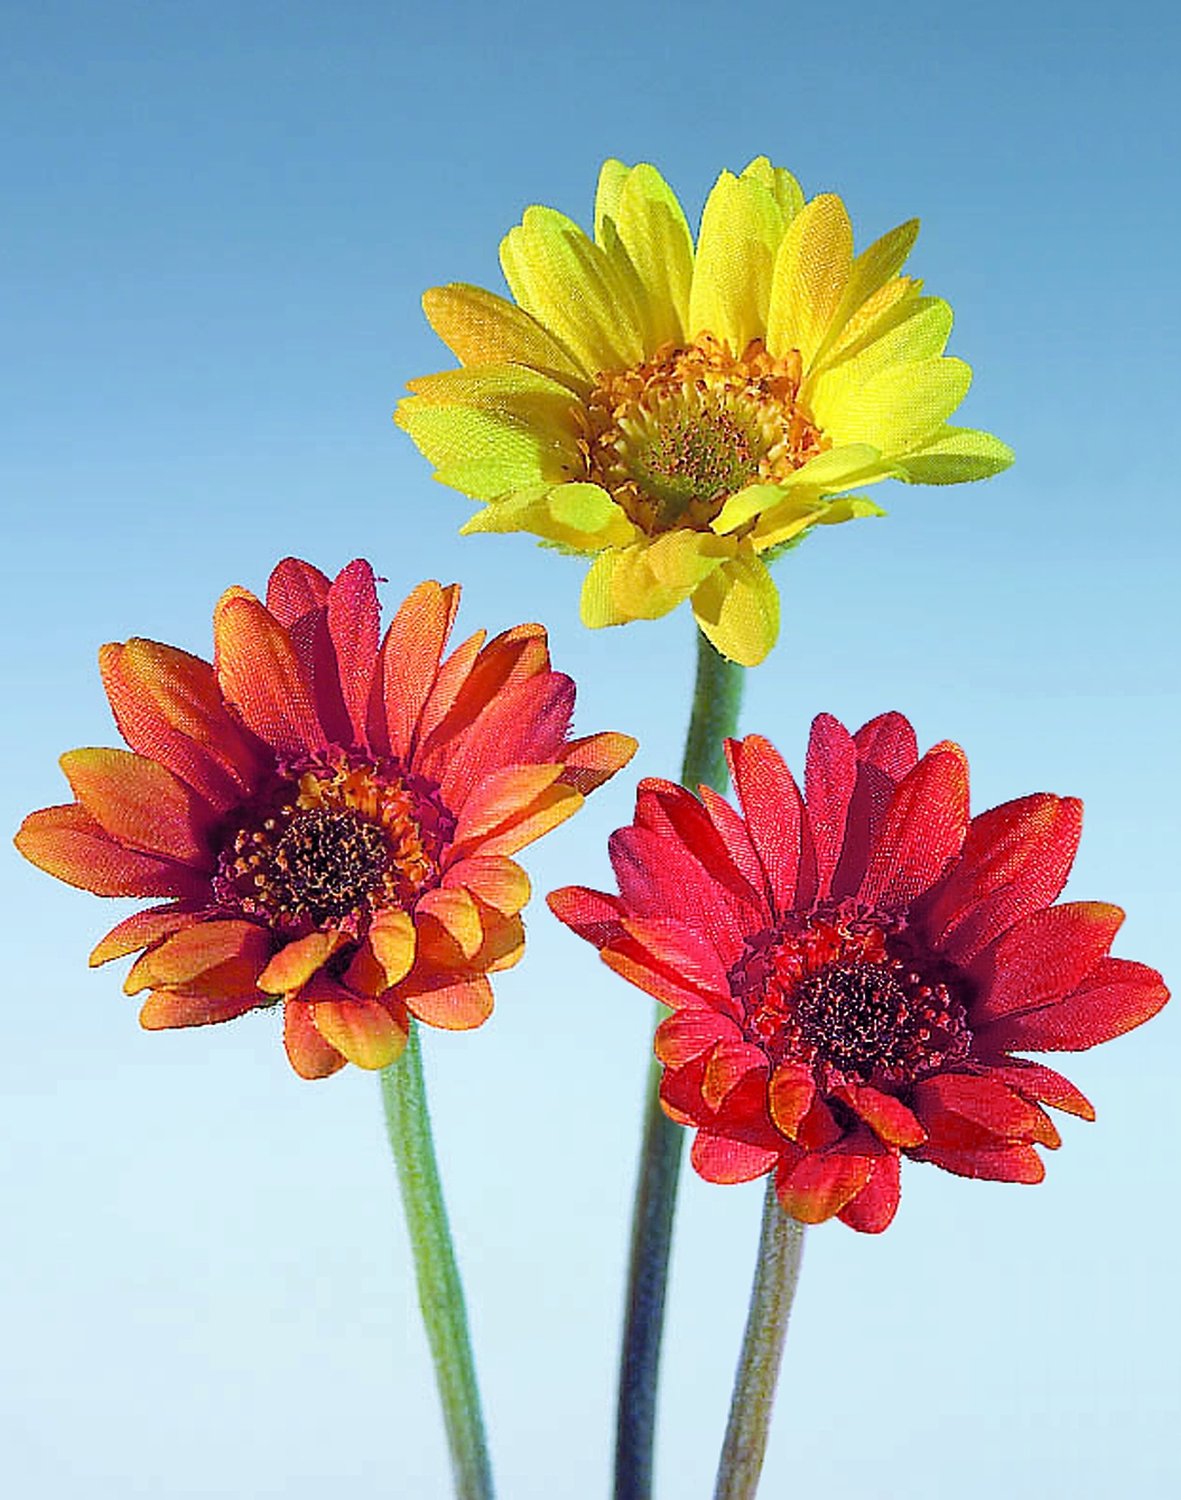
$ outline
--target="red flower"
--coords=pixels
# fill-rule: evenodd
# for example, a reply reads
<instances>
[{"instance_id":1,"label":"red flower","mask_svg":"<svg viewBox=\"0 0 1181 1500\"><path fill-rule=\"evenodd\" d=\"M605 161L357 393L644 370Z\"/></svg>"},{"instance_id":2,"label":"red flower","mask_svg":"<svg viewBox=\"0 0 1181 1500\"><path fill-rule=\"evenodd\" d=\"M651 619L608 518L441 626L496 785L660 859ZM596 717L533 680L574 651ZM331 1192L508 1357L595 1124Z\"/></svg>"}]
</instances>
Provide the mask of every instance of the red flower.
<instances>
[{"instance_id":1,"label":"red flower","mask_svg":"<svg viewBox=\"0 0 1181 1500\"><path fill-rule=\"evenodd\" d=\"M286 1050L298 1074L320 1078L351 1061L368 1068L384 1067L402 1051L411 1017L449 1030L476 1027L493 1009L489 975L518 961L525 941L519 913L530 893L527 876L509 856L569 816L634 753L634 741L617 733L567 739L576 689L571 679L550 669L545 630L519 625L485 645L480 631L443 659L460 589L425 581L405 600L379 644L379 606L371 567L357 559L331 582L311 565L288 558L271 575L265 605L240 587L225 592L214 614L215 664L142 638L102 648L99 662L116 721L131 750L82 749L61 759L76 801L30 814L15 839L24 856L60 879L101 895L168 898L118 924L93 950L92 965L143 950L127 977L127 992L149 991L140 1022L149 1029L208 1024L284 1001Z\"/></svg>"},{"instance_id":2,"label":"red flower","mask_svg":"<svg viewBox=\"0 0 1181 1500\"><path fill-rule=\"evenodd\" d=\"M1093 1119L1092 1106L1065 1077L1016 1053L1086 1049L1143 1023L1169 998L1159 973L1107 953L1124 913L1097 901L1055 904L1073 861L1081 825L1081 803L1048 794L1027 796L968 819L968 767L960 747L944 741L918 760L913 728L902 716L887 713L852 735L829 715L815 720L807 755L804 798L776 749L758 735L726 744L741 813L706 787L699 800L674 783L642 781L634 821L610 840L619 896L573 887L554 892L549 903L560 919L598 948L608 965L673 1009L655 1036L666 1113L697 1130L691 1157L699 1174L715 1183L749 1180L773 1171L784 1210L806 1223L838 1216L858 1231L881 1232L898 1208L901 1154L970 1177L1037 1183L1045 1172L1034 1146L1060 1144L1043 1104Z\"/></svg>"}]
</instances>

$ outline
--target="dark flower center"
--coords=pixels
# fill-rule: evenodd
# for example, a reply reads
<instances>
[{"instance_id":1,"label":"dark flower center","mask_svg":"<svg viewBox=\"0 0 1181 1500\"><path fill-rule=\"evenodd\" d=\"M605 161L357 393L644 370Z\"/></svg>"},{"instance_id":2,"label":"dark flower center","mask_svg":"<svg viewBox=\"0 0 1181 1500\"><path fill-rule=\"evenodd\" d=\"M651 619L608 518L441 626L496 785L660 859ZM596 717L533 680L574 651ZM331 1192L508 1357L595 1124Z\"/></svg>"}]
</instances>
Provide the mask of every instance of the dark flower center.
<instances>
[{"instance_id":1,"label":"dark flower center","mask_svg":"<svg viewBox=\"0 0 1181 1500\"><path fill-rule=\"evenodd\" d=\"M393 905L404 907L438 875L438 857L454 829L454 821L430 786L417 778L404 778L397 769L338 752L292 768L240 815L221 851L213 892L221 906L264 922L287 937L297 937L322 928L362 936L374 911Z\"/></svg>"},{"instance_id":2,"label":"dark flower center","mask_svg":"<svg viewBox=\"0 0 1181 1500\"><path fill-rule=\"evenodd\" d=\"M897 1084L915 1080L966 1056L971 1040L960 982L931 956L915 954L904 933L889 931L870 920L845 915L830 919L815 918L786 930L771 930L748 940L746 951L731 973L732 990L744 1009L747 1036L765 1049L774 1064L788 1059L811 1065L822 1090L850 1083Z\"/></svg>"}]
</instances>

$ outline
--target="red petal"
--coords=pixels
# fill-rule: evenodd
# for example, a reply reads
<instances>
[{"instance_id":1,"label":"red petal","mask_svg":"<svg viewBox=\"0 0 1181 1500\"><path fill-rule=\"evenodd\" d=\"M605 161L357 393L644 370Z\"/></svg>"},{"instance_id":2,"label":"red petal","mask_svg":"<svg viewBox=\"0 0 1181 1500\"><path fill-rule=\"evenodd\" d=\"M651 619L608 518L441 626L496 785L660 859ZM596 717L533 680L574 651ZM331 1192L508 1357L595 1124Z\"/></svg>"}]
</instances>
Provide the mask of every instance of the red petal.
<instances>
[{"instance_id":1,"label":"red petal","mask_svg":"<svg viewBox=\"0 0 1181 1500\"><path fill-rule=\"evenodd\" d=\"M805 798L817 869L817 900L828 896L844 843L848 813L857 778L857 752L852 736L832 715L821 714L813 722L807 751L805 777Z\"/></svg>"},{"instance_id":2,"label":"red petal","mask_svg":"<svg viewBox=\"0 0 1181 1500\"><path fill-rule=\"evenodd\" d=\"M1095 1120L1095 1110L1088 1100L1071 1082L1055 1071L1041 1064L1024 1059L1004 1058L989 1064L990 1073L1030 1099L1062 1110L1089 1121Z\"/></svg>"},{"instance_id":3,"label":"red petal","mask_svg":"<svg viewBox=\"0 0 1181 1500\"><path fill-rule=\"evenodd\" d=\"M624 935L621 921L622 905L618 897L579 886L567 886L549 893L546 900L555 917L578 935L599 949L616 942ZM466 862L453 868L460 870L466 866Z\"/></svg>"},{"instance_id":4,"label":"red petal","mask_svg":"<svg viewBox=\"0 0 1181 1500\"><path fill-rule=\"evenodd\" d=\"M1059 895L1073 862L1081 830L1082 804L1075 799L1036 793L979 814L970 823L959 860L946 879L914 915L935 943L958 963L966 967L981 950L1018 920L1051 904Z\"/></svg>"},{"instance_id":5,"label":"red petal","mask_svg":"<svg viewBox=\"0 0 1181 1500\"><path fill-rule=\"evenodd\" d=\"M679 1010L662 1020L656 1030L654 1042L655 1055L665 1067L676 1069L710 1052L719 1041L739 1039L740 1033L732 1020L709 1008L694 1006Z\"/></svg>"},{"instance_id":6,"label":"red petal","mask_svg":"<svg viewBox=\"0 0 1181 1500\"><path fill-rule=\"evenodd\" d=\"M980 1044L997 1050L1080 1051L1110 1040L1140 1025L1159 1012L1170 996L1160 974L1145 965L1122 959L1102 958L1077 988L1062 1000L1006 1017L979 1031Z\"/></svg>"},{"instance_id":7,"label":"red petal","mask_svg":"<svg viewBox=\"0 0 1181 1500\"><path fill-rule=\"evenodd\" d=\"M1007 1142L1042 1140L1043 1144L1053 1144L1045 1129L1049 1123L1042 1110L994 1076L980 1076L961 1073L947 1073L923 1080L913 1087L913 1110L927 1131L930 1145L942 1149L996 1149Z\"/></svg>"},{"instance_id":8,"label":"red petal","mask_svg":"<svg viewBox=\"0 0 1181 1500\"><path fill-rule=\"evenodd\" d=\"M248 727L275 749L291 753L321 748L324 738L309 684L287 633L257 599L243 591L230 589L220 598L214 614L215 662L218 679L226 699L236 707Z\"/></svg>"},{"instance_id":9,"label":"red petal","mask_svg":"<svg viewBox=\"0 0 1181 1500\"><path fill-rule=\"evenodd\" d=\"M1014 1012L1033 1009L1071 993L1107 953L1125 914L1118 907L1098 902L1077 902L1051 907L1020 920L980 955L971 969L977 995L970 1009L970 1021L974 1029Z\"/></svg>"},{"instance_id":10,"label":"red petal","mask_svg":"<svg viewBox=\"0 0 1181 1500\"><path fill-rule=\"evenodd\" d=\"M718 1110L739 1085L753 1074L765 1075L769 1069L768 1059L763 1050L739 1038L719 1042L707 1059L702 1082L702 1097L710 1108Z\"/></svg>"},{"instance_id":11,"label":"red petal","mask_svg":"<svg viewBox=\"0 0 1181 1500\"><path fill-rule=\"evenodd\" d=\"M727 740L726 749L732 778L753 843L765 872L777 915L790 913L796 900L804 853L805 830L802 801L796 783L778 751L763 736L751 735L742 740Z\"/></svg>"},{"instance_id":12,"label":"red petal","mask_svg":"<svg viewBox=\"0 0 1181 1500\"><path fill-rule=\"evenodd\" d=\"M776 1166L779 1156L777 1152L698 1130L691 1149L691 1162L698 1175L711 1183L728 1184L746 1182L765 1175Z\"/></svg>"},{"instance_id":13,"label":"red petal","mask_svg":"<svg viewBox=\"0 0 1181 1500\"><path fill-rule=\"evenodd\" d=\"M368 562L357 558L339 573L327 594L327 625L337 665L340 689L357 746L366 744L369 708L376 673L380 627L380 613L373 571Z\"/></svg>"},{"instance_id":14,"label":"red petal","mask_svg":"<svg viewBox=\"0 0 1181 1500\"><path fill-rule=\"evenodd\" d=\"M25 818L14 839L17 849L33 864L66 883L102 896L173 897L201 900L208 896L209 879L187 866L159 857L126 849L114 841L80 805L70 804L37 810Z\"/></svg>"},{"instance_id":15,"label":"red petal","mask_svg":"<svg viewBox=\"0 0 1181 1500\"><path fill-rule=\"evenodd\" d=\"M868 722L854 733L853 738L859 761L883 772L895 783L900 782L916 765L918 758L917 740L913 727L901 713L887 712Z\"/></svg>"},{"instance_id":16,"label":"red petal","mask_svg":"<svg viewBox=\"0 0 1181 1500\"><path fill-rule=\"evenodd\" d=\"M99 651L100 674L119 729L131 749L167 768L221 812L248 796L263 763L258 744L227 711L212 665L187 653L149 640L133 639L124 644L108 644Z\"/></svg>"},{"instance_id":17,"label":"red petal","mask_svg":"<svg viewBox=\"0 0 1181 1500\"><path fill-rule=\"evenodd\" d=\"M460 593L458 585L443 587L431 579L419 585L400 606L390 625L381 649L382 687L386 738L390 753L404 762L409 760L416 743L420 715L438 674L441 658L458 608Z\"/></svg>"},{"instance_id":18,"label":"red petal","mask_svg":"<svg viewBox=\"0 0 1181 1500\"><path fill-rule=\"evenodd\" d=\"M847 1104L871 1129L884 1144L900 1147L914 1147L922 1144L926 1137L926 1132L916 1115L900 1099L865 1085L849 1085L835 1091L837 1097Z\"/></svg>"},{"instance_id":19,"label":"red petal","mask_svg":"<svg viewBox=\"0 0 1181 1500\"><path fill-rule=\"evenodd\" d=\"M794 1168L786 1172L781 1168L777 1174L776 1189L784 1211L800 1222L811 1224L823 1222L840 1213L866 1186L873 1171L875 1158L840 1152L808 1153Z\"/></svg>"},{"instance_id":20,"label":"red petal","mask_svg":"<svg viewBox=\"0 0 1181 1500\"><path fill-rule=\"evenodd\" d=\"M284 1006L284 1044L289 1061L297 1074L306 1079L316 1079L328 1076L345 1066L347 1059L323 1038L313 1023L310 1003L303 1001L289 1001Z\"/></svg>"},{"instance_id":21,"label":"red petal","mask_svg":"<svg viewBox=\"0 0 1181 1500\"><path fill-rule=\"evenodd\" d=\"M280 561L272 571L266 592L266 608L288 630L304 616L324 608L327 602L330 583L326 575L313 565L292 556Z\"/></svg>"},{"instance_id":22,"label":"red petal","mask_svg":"<svg viewBox=\"0 0 1181 1500\"><path fill-rule=\"evenodd\" d=\"M933 883L962 846L968 821L968 766L961 748L947 741L933 748L896 787L871 854L866 877L861 889L861 898L867 906L901 910Z\"/></svg>"},{"instance_id":23,"label":"red petal","mask_svg":"<svg viewBox=\"0 0 1181 1500\"><path fill-rule=\"evenodd\" d=\"M764 869L751 839L747 825L736 809L725 799L708 786L702 785L700 791L702 804L730 859L754 894L769 904L770 894Z\"/></svg>"},{"instance_id":24,"label":"red petal","mask_svg":"<svg viewBox=\"0 0 1181 1500\"><path fill-rule=\"evenodd\" d=\"M215 811L165 767L144 757L119 749L78 749L61 756L61 766L78 801L116 842L212 872L215 862L209 845Z\"/></svg>"},{"instance_id":25,"label":"red petal","mask_svg":"<svg viewBox=\"0 0 1181 1500\"><path fill-rule=\"evenodd\" d=\"M888 1153L873 1159L870 1177L864 1188L838 1215L842 1222L860 1233L879 1233L885 1230L894 1218L900 1199L900 1159L895 1153Z\"/></svg>"},{"instance_id":26,"label":"red petal","mask_svg":"<svg viewBox=\"0 0 1181 1500\"><path fill-rule=\"evenodd\" d=\"M728 1007L731 1000L731 990L727 973L714 947L685 923L671 918L643 917L626 917L622 923L623 929L656 963L676 973L686 986L697 990Z\"/></svg>"},{"instance_id":27,"label":"red petal","mask_svg":"<svg viewBox=\"0 0 1181 1500\"><path fill-rule=\"evenodd\" d=\"M812 1069L801 1063L784 1063L776 1068L769 1081L768 1104L771 1118L777 1129L790 1140L797 1140L803 1122L811 1110L816 1097L816 1088Z\"/></svg>"},{"instance_id":28,"label":"red petal","mask_svg":"<svg viewBox=\"0 0 1181 1500\"><path fill-rule=\"evenodd\" d=\"M1046 1174L1044 1164L1032 1146L1018 1145L992 1150L977 1148L953 1149L929 1143L923 1147L910 1153L912 1159L928 1162L957 1175L972 1178L1033 1184L1040 1183Z\"/></svg>"}]
</instances>

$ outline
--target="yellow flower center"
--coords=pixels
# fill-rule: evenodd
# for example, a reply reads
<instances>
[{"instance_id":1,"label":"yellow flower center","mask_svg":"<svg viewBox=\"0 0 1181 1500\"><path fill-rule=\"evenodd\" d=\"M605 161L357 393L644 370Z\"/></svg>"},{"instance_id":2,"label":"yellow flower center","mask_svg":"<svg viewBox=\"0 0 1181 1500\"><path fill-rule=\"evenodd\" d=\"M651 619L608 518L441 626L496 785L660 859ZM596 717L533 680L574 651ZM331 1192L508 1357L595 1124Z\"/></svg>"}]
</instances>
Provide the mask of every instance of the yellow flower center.
<instances>
[{"instance_id":1,"label":"yellow flower center","mask_svg":"<svg viewBox=\"0 0 1181 1500\"><path fill-rule=\"evenodd\" d=\"M622 371L602 373L579 416L587 479L605 488L635 524L650 535L681 528L707 530L728 497L751 483L780 481L829 445L799 397L803 364L798 350L774 359L757 338L737 357L711 335L704 334L688 347L663 346L651 359Z\"/></svg>"},{"instance_id":2,"label":"yellow flower center","mask_svg":"<svg viewBox=\"0 0 1181 1500\"><path fill-rule=\"evenodd\" d=\"M394 769L340 753L286 776L233 827L221 854L213 888L220 904L257 919L290 937L328 928L360 936L374 912L390 905L406 906L437 874L437 855L448 832L448 816L426 788L410 786Z\"/></svg>"}]
</instances>

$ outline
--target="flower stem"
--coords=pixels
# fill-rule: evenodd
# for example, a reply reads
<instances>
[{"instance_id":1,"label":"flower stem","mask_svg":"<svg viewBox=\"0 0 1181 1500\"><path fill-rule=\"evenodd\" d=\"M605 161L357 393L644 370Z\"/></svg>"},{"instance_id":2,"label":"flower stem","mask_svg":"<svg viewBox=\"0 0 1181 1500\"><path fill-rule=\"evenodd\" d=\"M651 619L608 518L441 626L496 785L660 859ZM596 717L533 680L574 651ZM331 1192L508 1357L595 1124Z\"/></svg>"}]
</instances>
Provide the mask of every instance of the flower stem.
<instances>
[{"instance_id":1,"label":"flower stem","mask_svg":"<svg viewBox=\"0 0 1181 1500\"><path fill-rule=\"evenodd\" d=\"M434 1362L451 1457L456 1500L492 1500L494 1492L462 1290L438 1174L426 1098L417 1025L412 1021L408 1043L400 1058L380 1073L388 1136L397 1167L407 1225L415 1263L419 1302Z\"/></svg>"},{"instance_id":2,"label":"flower stem","mask_svg":"<svg viewBox=\"0 0 1181 1500\"><path fill-rule=\"evenodd\" d=\"M660 1064L653 1060L648 1076L643 1133L634 1206L617 1414L614 1500L648 1500L651 1495L657 1383L670 1250L684 1132L666 1117L659 1103ZM729 779L722 742L736 727L744 680L743 668L719 655L704 636L698 632L696 682L682 770L682 782L694 792L701 782L723 792ZM656 1021L665 1017L666 1007L657 1006Z\"/></svg>"},{"instance_id":3,"label":"flower stem","mask_svg":"<svg viewBox=\"0 0 1181 1500\"><path fill-rule=\"evenodd\" d=\"M798 1281L804 1242L804 1226L788 1216L779 1205L772 1175L767 1183L759 1248L750 1304L713 1500L754 1500L762 1470L774 1398L788 1323Z\"/></svg>"}]
</instances>

